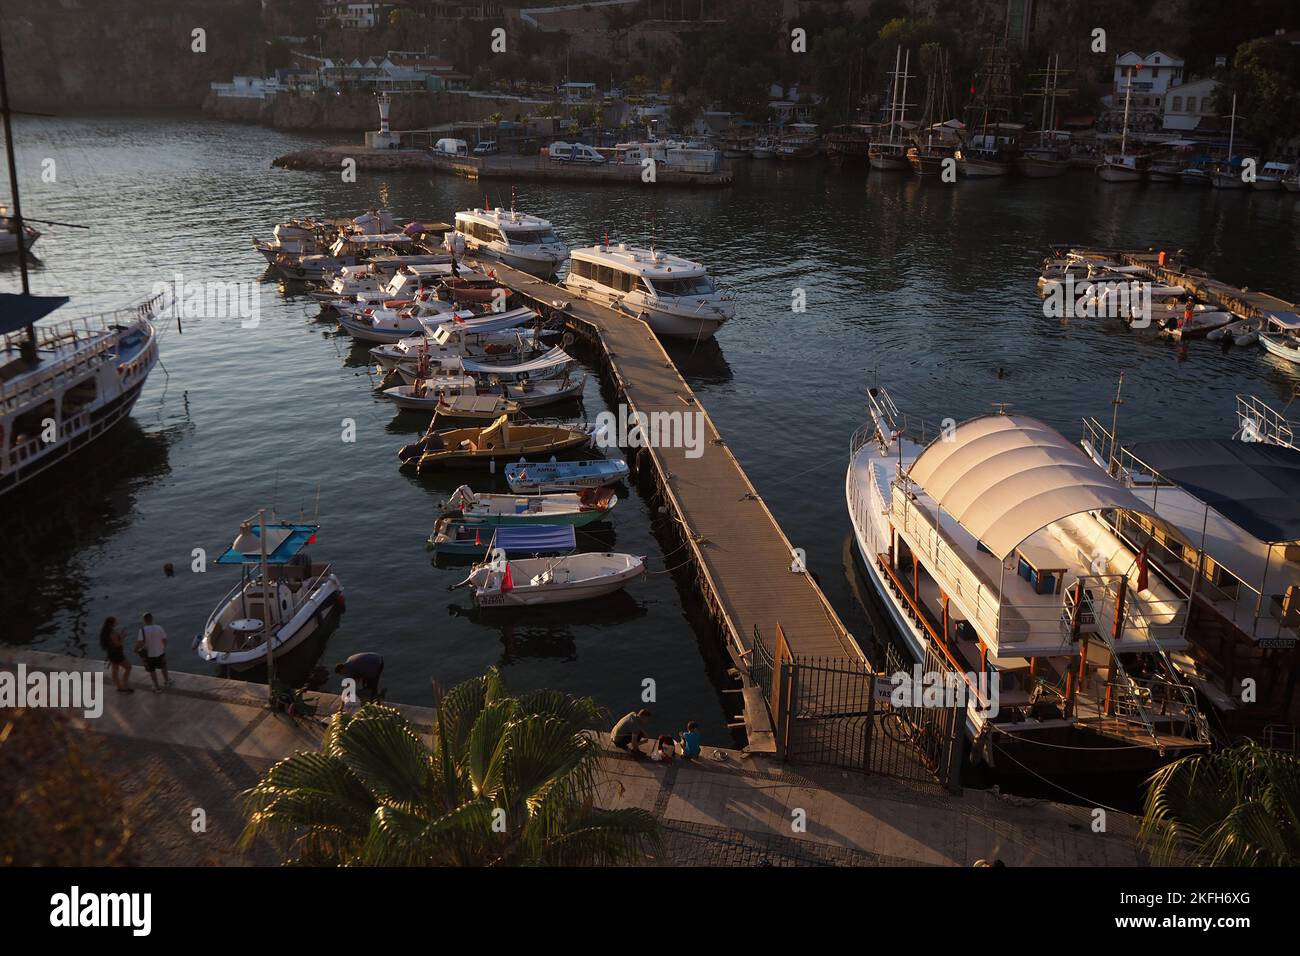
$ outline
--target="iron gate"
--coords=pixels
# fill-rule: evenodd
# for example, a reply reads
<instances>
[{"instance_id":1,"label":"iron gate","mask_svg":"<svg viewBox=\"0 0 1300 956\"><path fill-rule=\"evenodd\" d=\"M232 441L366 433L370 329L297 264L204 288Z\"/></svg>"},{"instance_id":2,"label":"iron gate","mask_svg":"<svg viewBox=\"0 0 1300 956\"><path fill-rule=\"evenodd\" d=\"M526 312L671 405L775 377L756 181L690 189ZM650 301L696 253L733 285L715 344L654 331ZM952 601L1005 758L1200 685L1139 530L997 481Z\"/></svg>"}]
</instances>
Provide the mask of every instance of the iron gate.
<instances>
[{"instance_id":1,"label":"iron gate","mask_svg":"<svg viewBox=\"0 0 1300 956\"><path fill-rule=\"evenodd\" d=\"M911 672L888 647L882 670L867 663L841 658L794 658L778 624L772 648L755 628L749 678L766 693L780 756L791 763L811 763L910 780L955 785L960 755L962 725L957 707L894 707L889 698L891 687L889 676L899 671ZM924 669L944 673L951 668L944 661L926 660Z\"/></svg>"}]
</instances>

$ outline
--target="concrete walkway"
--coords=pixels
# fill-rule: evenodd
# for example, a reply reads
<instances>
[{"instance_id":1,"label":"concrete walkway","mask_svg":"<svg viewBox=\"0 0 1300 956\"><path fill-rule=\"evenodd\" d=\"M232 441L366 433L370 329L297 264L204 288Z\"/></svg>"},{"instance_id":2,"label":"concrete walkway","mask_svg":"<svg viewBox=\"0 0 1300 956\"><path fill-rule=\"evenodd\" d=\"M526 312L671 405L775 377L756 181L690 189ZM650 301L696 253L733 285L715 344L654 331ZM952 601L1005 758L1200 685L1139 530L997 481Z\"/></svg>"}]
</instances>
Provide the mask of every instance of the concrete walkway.
<instances>
[{"instance_id":1,"label":"concrete walkway","mask_svg":"<svg viewBox=\"0 0 1300 956\"><path fill-rule=\"evenodd\" d=\"M604 807L638 806L654 812L663 825L669 865L970 865L976 860L998 858L1008 865L1131 865L1142 862L1133 842L1134 819L1108 812L1105 833L1093 833L1090 809L967 790L964 796L821 768L795 767L707 747L701 759L663 764L610 751L599 799ZM136 694L119 695L106 675L103 716L76 721L97 735L95 749L107 769L120 775L133 809L135 859L152 865L273 864L279 859L274 847L264 843L243 854L234 847L243 822L233 799L279 759L297 750L317 748L322 728L316 722L292 720L265 708L265 686L190 674L173 673L173 685L160 695L149 691L146 674L138 665L132 673ZM97 661L6 648L0 650L0 670L91 671L104 667ZM432 710L398 705L418 726L429 727ZM195 809L202 809L207 828L195 833ZM337 703L331 695L320 695L323 714Z\"/></svg>"}]
</instances>

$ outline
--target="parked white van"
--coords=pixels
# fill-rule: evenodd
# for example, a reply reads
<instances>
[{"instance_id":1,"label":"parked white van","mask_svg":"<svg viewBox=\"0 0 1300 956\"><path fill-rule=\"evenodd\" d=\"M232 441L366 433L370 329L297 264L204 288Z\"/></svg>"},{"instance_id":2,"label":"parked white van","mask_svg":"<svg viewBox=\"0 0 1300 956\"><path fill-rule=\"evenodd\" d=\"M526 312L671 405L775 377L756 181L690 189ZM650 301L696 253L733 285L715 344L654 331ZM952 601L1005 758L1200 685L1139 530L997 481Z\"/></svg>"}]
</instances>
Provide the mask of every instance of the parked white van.
<instances>
[{"instance_id":1,"label":"parked white van","mask_svg":"<svg viewBox=\"0 0 1300 956\"><path fill-rule=\"evenodd\" d=\"M605 162L605 157L592 147L585 144L557 142L551 144L549 148L549 159L558 161L593 164L600 164Z\"/></svg>"},{"instance_id":2,"label":"parked white van","mask_svg":"<svg viewBox=\"0 0 1300 956\"><path fill-rule=\"evenodd\" d=\"M465 140L450 138L444 138L437 141L433 148L434 153L448 155L465 156L469 155L469 148L468 144Z\"/></svg>"}]
</instances>

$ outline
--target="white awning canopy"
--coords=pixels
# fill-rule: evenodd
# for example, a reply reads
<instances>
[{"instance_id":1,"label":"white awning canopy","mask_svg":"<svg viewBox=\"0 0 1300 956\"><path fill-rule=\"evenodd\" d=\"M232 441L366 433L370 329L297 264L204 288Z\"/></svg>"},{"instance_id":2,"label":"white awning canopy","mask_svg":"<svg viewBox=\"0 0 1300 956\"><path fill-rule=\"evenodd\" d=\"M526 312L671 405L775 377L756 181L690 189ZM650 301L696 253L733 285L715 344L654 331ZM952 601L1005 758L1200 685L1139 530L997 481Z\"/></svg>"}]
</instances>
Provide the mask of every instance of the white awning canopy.
<instances>
[{"instance_id":1,"label":"white awning canopy","mask_svg":"<svg viewBox=\"0 0 1300 956\"><path fill-rule=\"evenodd\" d=\"M962 423L948 437L941 436L928 445L910 468L907 476L996 556L1003 560L1031 535L1054 522L1079 513L1105 509L1122 509L1156 517L1150 508L1053 429L1030 417L994 414Z\"/></svg>"}]
</instances>

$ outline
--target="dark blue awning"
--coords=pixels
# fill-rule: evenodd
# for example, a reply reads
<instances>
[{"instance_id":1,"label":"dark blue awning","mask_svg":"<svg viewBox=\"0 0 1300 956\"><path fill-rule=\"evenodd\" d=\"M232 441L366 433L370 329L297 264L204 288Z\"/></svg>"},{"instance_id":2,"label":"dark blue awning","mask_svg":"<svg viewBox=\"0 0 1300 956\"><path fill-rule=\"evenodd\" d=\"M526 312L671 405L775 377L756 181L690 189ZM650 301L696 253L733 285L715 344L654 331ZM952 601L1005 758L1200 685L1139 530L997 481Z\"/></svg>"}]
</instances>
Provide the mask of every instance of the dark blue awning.
<instances>
[{"instance_id":1,"label":"dark blue awning","mask_svg":"<svg viewBox=\"0 0 1300 956\"><path fill-rule=\"evenodd\" d=\"M0 293L0 334L12 332L42 319L68 302L69 298L65 296L41 296L10 293Z\"/></svg>"},{"instance_id":2,"label":"dark blue awning","mask_svg":"<svg viewBox=\"0 0 1300 956\"><path fill-rule=\"evenodd\" d=\"M1172 439L1137 443L1128 448L1136 458L1257 539L1271 544L1300 542L1300 451L1272 444L1222 439Z\"/></svg>"}]
</instances>

